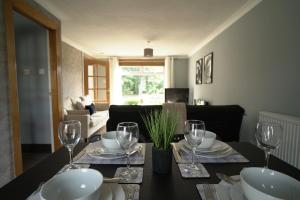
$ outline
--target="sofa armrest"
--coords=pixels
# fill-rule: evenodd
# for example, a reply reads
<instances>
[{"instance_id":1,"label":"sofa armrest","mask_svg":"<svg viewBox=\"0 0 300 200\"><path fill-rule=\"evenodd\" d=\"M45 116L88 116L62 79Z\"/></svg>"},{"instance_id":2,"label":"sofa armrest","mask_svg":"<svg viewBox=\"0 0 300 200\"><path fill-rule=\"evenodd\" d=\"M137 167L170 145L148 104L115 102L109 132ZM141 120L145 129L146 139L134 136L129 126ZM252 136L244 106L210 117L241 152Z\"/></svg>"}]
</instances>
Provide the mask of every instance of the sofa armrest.
<instances>
[{"instance_id":1,"label":"sofa armrest","mask_svg":"<svg viewBox=\"0 0 300 200\"><path fill-rule=\"evenodd\" d=\"M95 103L95 105L96 111L100 111L109 110L110 105L109 104L105 104Z\"/></svg>"},{"instance_id":2,"label":"sofa armrest","mask_svg":"<svg viewBox=\"0 0 300 200\"><path fill-rule=\"evenodd\" d=\"M89 128L90 120L90 116L89 114L87 115L67 115L65 116L66 120L76 120L80 121L81 125L81 137L85 139L86 137L87 139Z\"/></svg>"},{"instance_id":3,"label":"sofa armrest","mask_svg":"<svg viewBox=\"0 0 300 200\"><path fill-rule=\"evenodd\" d=\"M67 110L68 115L89 115L89 113L90 115L89 110Z\"/></svg>"}]
</instances>

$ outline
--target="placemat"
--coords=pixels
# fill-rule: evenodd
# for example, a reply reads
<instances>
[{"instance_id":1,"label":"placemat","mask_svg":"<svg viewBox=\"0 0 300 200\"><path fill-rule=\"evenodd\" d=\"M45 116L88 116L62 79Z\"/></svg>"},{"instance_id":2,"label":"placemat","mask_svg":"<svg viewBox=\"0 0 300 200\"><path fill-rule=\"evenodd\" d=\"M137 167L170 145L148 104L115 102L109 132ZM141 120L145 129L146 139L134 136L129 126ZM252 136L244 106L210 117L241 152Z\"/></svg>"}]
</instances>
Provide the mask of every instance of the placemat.
<instances>
[{"instance_id":1,"label":"placemat","mask_svg":"<svg viewBox=\"0 0 300 200\"><path fill-rule=\"evenodd\" d=\"M79 153L83 154L78 160L73 163L77 163L96 164L127 164L127 157L125 156L112 159L108 159L107 157L101 157L101 155L99 156L91 155L87 152L90 152L92 149L97 147L97 142L90 144ZM142 165L144 164L145 156L145 152L146 144L142 143L139 143L136 148L136 152L131 155L130 158L130 163L133 165Z\"/></svg>"},{"instance_id":2,"label":"placemat","mask_svg":"<svg viewBox=\"0 0 300 200\"><path fill-rule=\"evenodd\" d=\"M210 175L207 171L205 167L200 163L196 163L196 165L200 170L196 173L192 173L186 170L186 166L189 164L178 164L178 166L180 170L181 174L183 178L209 178L210 176Z\"/></svg>"},{"instance_id":3,"label":"placemat","mask_svg":"<svg viewBox=\"0 0 300 200\"><path fill-rule=\"evenodd\" d=\"M250 161L234 149L233 148L231 152L229 155L225 157L215 158L211 158L203 157L199 155L196 154L195 158L195 162L200 163L245 163ZM177 163L191 163L192 159L192 152L188 153L184 152L180 150L181 146L177 144L179 143L172 143L173 149L173 154Z\"/></svg>"},{"instance_id":4,"label":"placemat","mask_svg":"<svg viewBox=\"0 0 300 200\"><path fill-rule=\"evenodd\" d=\"M119 183L138 183L136 184L142 183L143 177L143 168L141 167L131 167L131 168L136 170L137 172L137 177L134 179L129 180L121 179ZM126 169L128 167L118 167L116 171L114 177L120 177L120 173L121 171Z\"/></svg>"},{"instance_id":5,"label":"placemat","mask_svg":"<svg viewBox=\"0 0 300 200\"><path fill-rule=\"evenodd\" d=\"M139 200L140 185L136 184L121 184L124 190L126 195L126 199L129 200Z\"/></svg>"}]
</instances>

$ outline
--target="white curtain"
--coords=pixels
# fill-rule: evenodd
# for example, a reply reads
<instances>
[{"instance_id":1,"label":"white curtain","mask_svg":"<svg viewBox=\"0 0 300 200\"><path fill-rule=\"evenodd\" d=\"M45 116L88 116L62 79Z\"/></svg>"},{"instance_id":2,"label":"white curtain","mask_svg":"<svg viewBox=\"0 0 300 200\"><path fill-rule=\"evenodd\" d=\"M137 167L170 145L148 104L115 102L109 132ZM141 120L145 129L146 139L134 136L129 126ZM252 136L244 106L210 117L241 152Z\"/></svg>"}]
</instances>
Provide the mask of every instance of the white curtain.
<instances>
[{"instance_id":1,"label":"white curtain","mask_svg":"<svg viewBox=\"0 0 300 200\"><path fill-rule=\"evenodd\" d=\"M164 77L164 87L167 88L173 88L174 86L174 68L173 63L174 65L174 61L173 57L169 56L165 58Z\"/></svg>"},{"instance_id":2,"label":"white curtain","mask_svg":"<svg viewBox=\"0 0 300 200\"><path fill-rule=\"evenodd\" d=\"M109 61L110 69L109 74L110 72L110 104L119 105L117 104L122 104L122 84L121 73L121 69L119 65L118 58L116 57L110 57Z\"/></svg>"}]
</instances>

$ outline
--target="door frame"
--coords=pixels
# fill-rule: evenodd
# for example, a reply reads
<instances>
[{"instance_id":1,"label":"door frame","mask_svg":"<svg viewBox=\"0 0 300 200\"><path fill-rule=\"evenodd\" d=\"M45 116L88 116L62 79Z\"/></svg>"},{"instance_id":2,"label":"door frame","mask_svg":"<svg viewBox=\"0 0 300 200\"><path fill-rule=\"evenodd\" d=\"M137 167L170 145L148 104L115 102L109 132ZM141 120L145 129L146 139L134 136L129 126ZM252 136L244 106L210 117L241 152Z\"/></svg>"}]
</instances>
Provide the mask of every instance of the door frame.
<instances>
[{"instance_id":1,"label":"door frame","mask_svg":"<svg viewBox=\"0 0 300 200\"><path fill-rule=\"evenodd\" d=\"M58 137L58 130L57 128L59 123L63 118L61 98L61 25L59 21L48 17L46 14L42 13L39 9L35 8L24 0L6 0L4 3L4 11L6 32L7 50L8 81L9 85L10 122L12 129L13 155L15 176L19 176L23 171L23 167L20 137L20 124L18 90L17 77L16 60L15 41L13 17L13 10L45 27L49 33L49 54L51 85L52 109L52 113L54 148L56 150L61 146Z\"/></svg>"},{"instance_id":2,"label":"door frame","mask_svg":"<svg viewBox=\"0 0 300 200\"><path fill-rule=\"evenodd\" d=\"M105 104L109 104L110 102L110 78L109 73L110 75L109 68L109 61L107 60L93 59L86 56L85 55L84 62L84 94L87 95L88 95L88 78L87 80L88 74L88 65L94 65L99 64L105 67L106 69L106 76L105 74L106 80L106 90L107 102L105 102ZM103 101L102 103L104 103Z\"/></svg>"}]
</instances>

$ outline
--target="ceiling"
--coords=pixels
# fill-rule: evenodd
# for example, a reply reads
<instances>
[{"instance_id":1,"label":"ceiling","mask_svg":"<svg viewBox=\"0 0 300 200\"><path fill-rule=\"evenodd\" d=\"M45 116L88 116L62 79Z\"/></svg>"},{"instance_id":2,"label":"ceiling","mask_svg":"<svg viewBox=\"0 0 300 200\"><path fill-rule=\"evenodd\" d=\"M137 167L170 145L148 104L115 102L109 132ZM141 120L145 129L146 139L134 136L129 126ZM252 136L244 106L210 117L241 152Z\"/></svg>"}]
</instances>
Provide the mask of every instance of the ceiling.
<instances>
[{"instance_id":1,"label":"ceiling","mask_svg":"<svg viewBox=\"0 0 300 200\"><path fill-rule=\"evenodd\" d=\"M93 56L99 57L110 56L142 56L144 47L149 47L154 49L154 55L159 56L174 55L178 56L187 55L194 51L197 47L214 34L223 30L224 25L230 25L229 20L234 21L242 10L250 10L249 5L256 5L259 0L50 0L34 0L61 20L62 26L62 40ZM151 40L150 44L146 43Z\"/></svg>"}]
</instances>

